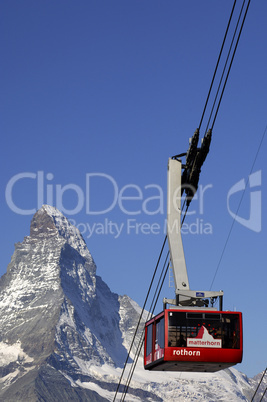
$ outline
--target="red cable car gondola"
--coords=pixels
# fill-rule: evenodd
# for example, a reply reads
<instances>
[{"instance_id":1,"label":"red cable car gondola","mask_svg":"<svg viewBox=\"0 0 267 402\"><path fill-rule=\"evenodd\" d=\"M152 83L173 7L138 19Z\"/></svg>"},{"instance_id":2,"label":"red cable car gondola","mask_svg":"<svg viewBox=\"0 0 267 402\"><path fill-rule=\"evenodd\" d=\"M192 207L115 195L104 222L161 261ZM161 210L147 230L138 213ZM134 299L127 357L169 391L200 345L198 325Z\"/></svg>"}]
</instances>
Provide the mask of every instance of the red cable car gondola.
<instances>
[{"instance_id":1,"label":"red cable car gondola","mask_svg":"<svg viewBox=\"0 0 267 402\"><path fill-rule=\"evenodd\" d=\"M223 311L222 300L224 291L190 291L181 235L181 196L183 191L182 186L182 168L184 168L183 177L183 186L191 187L188 193L192 198L196 189L201 166L196 165L198 160L202 165L210 144L204 141L200 150L196 148L198 139L198 131L196 131L187 154L187 159L185 167L178 158L169 159L168 170L167 233L171 261L175 286L176 299L164 299L164 311L159 314L145 324L144 368L148 370L168 371L213 372L232 366L242 361L243 344L242 333L242 313L238 312ZM219 312L213 305L218 297L220 301ZM173 308L166 308L167 304L173 304ZM211 132L208 132L210 141Z\"/></svg>"},{"instance_id":2,"label":"red cable car gondola","mask_svg":"<svg viewBox=\"0 0 267 402\"><path fill-rule=\"evenodd\" d=\"M148 370L168 371L213 372L232 366L242 361L242 315L240 312L216 311L205 308L200 310L195 309L166 309L155 317L146 323L145 332L144 367Z\"/></svg>"}]
</instances>

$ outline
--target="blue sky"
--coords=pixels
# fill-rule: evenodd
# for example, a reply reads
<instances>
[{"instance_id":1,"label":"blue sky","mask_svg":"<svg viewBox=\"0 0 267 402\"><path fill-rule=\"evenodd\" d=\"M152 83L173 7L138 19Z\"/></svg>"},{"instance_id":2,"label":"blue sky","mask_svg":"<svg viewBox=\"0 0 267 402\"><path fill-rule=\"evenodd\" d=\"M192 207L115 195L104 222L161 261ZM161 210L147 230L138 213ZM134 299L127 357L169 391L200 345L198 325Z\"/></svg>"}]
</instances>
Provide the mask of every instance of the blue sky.
<instances>
[{"instance_id":1,"label":"blue sky","mask_svg":"<svg viewBox=\"0 0 267 402\"><path fill-rule=\"evenodd\" d=\"M187 150L189 140L199 123L233 2L215 1L138 1L26 1L1 2L1 131L2 135L1 178L1 245L0 274L5 273L16 243L28 235L32 212L43 202L59 207L81 230L98 268L98 273L115 293L129 295L142 306L164 238L164 224L166 213L166 185L167 163L169 157ZM263 0L251 4L214 129L210 153L202 170L200 184L202 191L192 203L186 221L183 239L191 289L208 290L212 282L233 221L230 211L236 211L242 191L232 193L227 209L227 196L235 184L255 173L258 184L246 190L238 215L244 222L235 222L213 285L213 290L225 291L224 309L235 309L244 313L244 358L238 369L251 376L265 369L266 309L266 178L266 138L257 152L266 127L267 81L266 71L267 3ZM162 296L173 297L174 289L169 289L167 280ZM201 135L205 127L204 120ZM249 227L244 226L245 219Z\"/></svg>"}]
</instances>

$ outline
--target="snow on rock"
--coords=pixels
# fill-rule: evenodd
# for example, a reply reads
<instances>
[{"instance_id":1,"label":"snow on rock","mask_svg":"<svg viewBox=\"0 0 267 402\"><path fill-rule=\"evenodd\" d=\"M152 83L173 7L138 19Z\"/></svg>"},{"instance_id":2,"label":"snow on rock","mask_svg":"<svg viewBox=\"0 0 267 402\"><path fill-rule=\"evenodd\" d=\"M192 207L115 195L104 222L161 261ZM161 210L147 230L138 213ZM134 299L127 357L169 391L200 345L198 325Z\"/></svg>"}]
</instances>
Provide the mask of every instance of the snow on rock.
<instances>
[{"instance_id":1,"label":"snow on rock","mask_svg":"<svg viewBox=\"0 0 267 402\"><path fill-rule=\"evenodd\" d=\"M29 357L23 350L21 347L21 343L22 342L18 341L14 344L10 345L4 342L0 342L0 367L7 365L12 362L14 362L18 361L21 363L26 362L28 363L33 361L33 358Z\"/></svg>"},{"instance_id":2,"label":"snow on rock","mask_svg":"<svg viewBox=\"0 0 267 402\"><path fill-rule=\"evenodd\" d=\"M89 259L92 263L92 257L80 232L75 226L71 224L65 216L58 210L54 207L47 205L43 205L41 209L37 211L35 215L37 220L39 217L39 215L48 215L52 219L55 226L60 236L64 238L72 248L76 249L80 254L82 256Z\"/></svg>"}]
</instances>

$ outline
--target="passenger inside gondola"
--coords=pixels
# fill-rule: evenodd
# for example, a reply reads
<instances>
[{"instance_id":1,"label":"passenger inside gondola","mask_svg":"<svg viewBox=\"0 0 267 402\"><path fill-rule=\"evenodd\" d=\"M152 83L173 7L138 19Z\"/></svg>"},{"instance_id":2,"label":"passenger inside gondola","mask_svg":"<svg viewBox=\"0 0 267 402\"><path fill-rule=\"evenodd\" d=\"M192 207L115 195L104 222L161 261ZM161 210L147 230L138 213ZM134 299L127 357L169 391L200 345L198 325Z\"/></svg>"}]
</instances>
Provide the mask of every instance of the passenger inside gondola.
<instances>
[{"instance_id":1,"label":"passenger inside gondola","mask_svg":"<svg viewBox=\"0 0 267 402\"><path fill-rule=\"evenodd\" d=\"M177 346L180 347L184 347L186 346L186 342L182 333L177 343Z\"/></svg>"}]
</instances>

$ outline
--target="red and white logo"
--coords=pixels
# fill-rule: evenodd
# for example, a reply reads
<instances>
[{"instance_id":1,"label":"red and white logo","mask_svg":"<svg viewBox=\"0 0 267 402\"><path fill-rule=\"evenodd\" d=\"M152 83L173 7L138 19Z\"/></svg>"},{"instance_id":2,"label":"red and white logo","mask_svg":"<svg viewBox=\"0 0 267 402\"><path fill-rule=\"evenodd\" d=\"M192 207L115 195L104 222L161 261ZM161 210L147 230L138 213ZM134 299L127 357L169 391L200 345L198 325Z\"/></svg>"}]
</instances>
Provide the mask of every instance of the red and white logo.
<instances>
[{"instance_id":1,"label":"red and white logo","mask_svg":"<svg viewBox=\"0 0 267 402\"><path fill-rule=\"evenodd\" d=\"M214 339L212 335L210 335L207 329L202 325L202 326L199 331L197 336L194 338L187 338L187 347L199 347L216 348L220 348L222 347L222 343L221 339Z\"/></svg>"}]
</instances>

